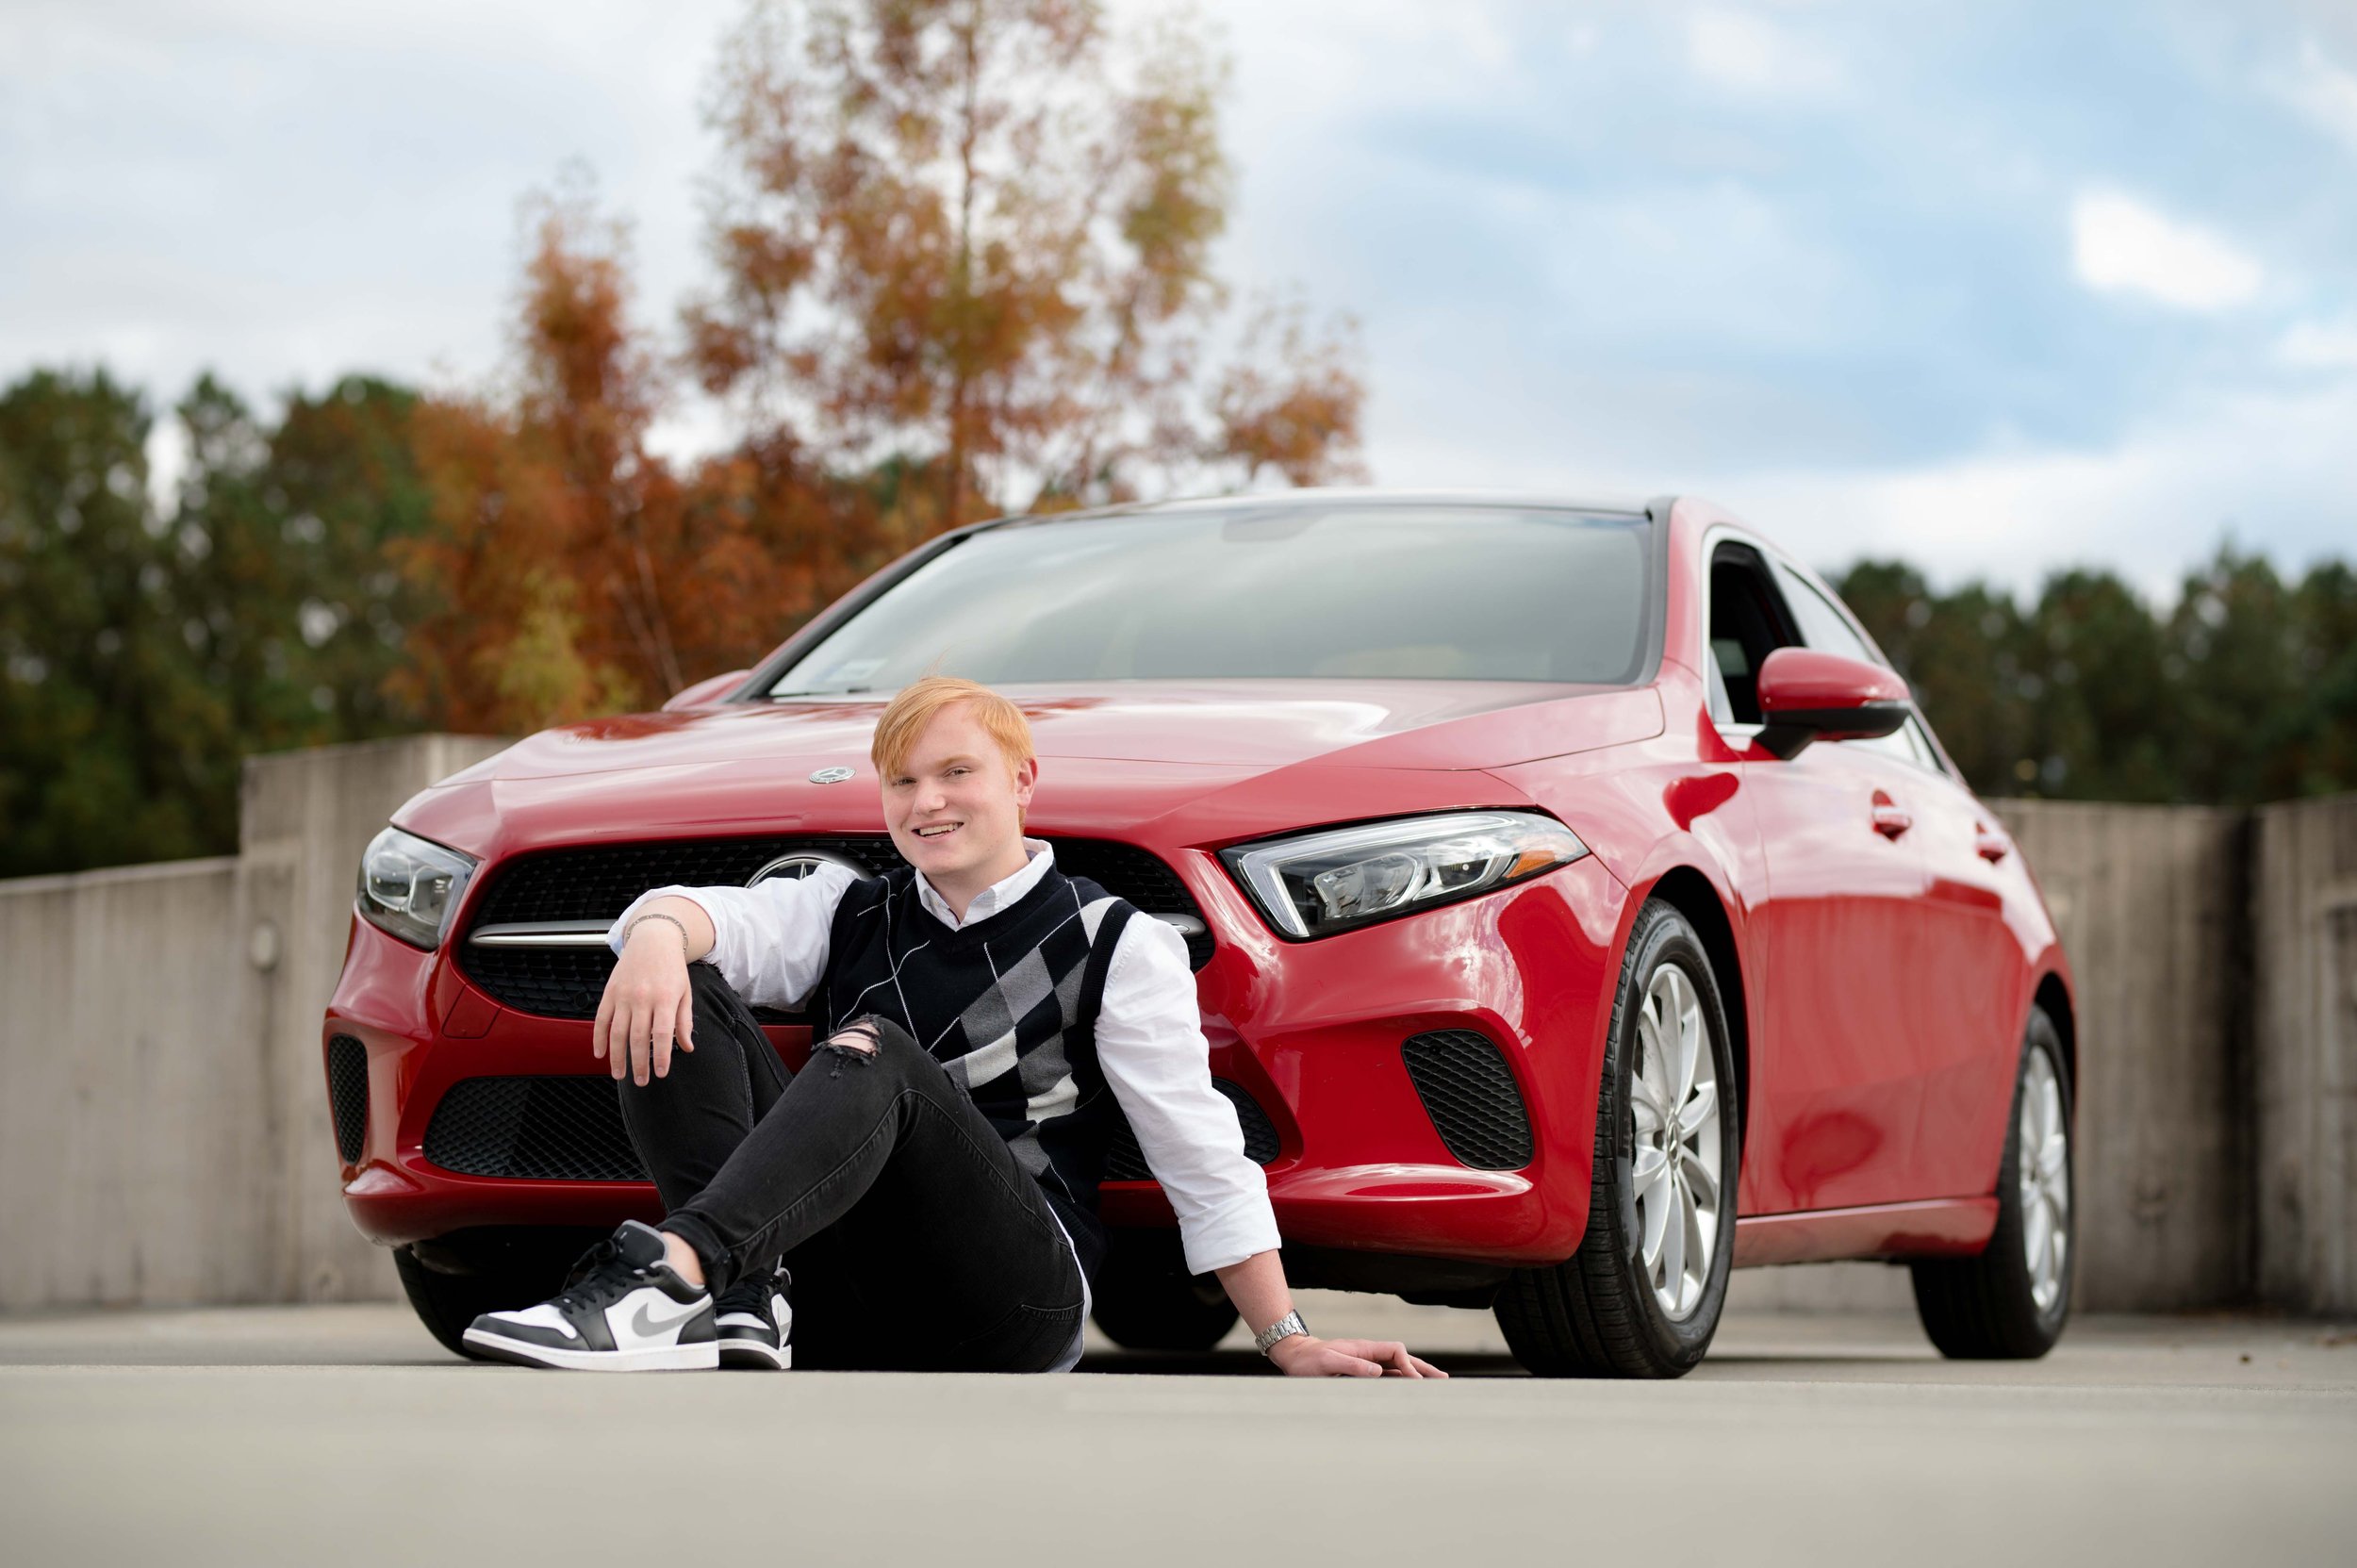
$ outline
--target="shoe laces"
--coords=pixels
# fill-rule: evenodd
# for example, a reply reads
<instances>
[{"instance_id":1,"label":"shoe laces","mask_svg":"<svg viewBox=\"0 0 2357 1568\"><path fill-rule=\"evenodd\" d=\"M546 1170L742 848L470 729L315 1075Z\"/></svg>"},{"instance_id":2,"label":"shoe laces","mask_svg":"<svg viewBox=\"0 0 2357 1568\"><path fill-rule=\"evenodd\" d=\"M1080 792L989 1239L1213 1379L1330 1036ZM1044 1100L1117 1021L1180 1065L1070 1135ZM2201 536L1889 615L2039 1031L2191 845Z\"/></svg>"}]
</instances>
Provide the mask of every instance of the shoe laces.
<instances>
[{"instance_id":1,"label":"shoe laces","mask_svg":"<svg viewBox=\"0 0 2357 1568\"><path fill-rule=\"evenodd\" d=\"M551 1304L563 1308L598 1307L613 1300L644 1278L647 1272L620 1258L618 1244L611 1237L599 1241L576 1261Z\"/></svg>"}]
</instances>

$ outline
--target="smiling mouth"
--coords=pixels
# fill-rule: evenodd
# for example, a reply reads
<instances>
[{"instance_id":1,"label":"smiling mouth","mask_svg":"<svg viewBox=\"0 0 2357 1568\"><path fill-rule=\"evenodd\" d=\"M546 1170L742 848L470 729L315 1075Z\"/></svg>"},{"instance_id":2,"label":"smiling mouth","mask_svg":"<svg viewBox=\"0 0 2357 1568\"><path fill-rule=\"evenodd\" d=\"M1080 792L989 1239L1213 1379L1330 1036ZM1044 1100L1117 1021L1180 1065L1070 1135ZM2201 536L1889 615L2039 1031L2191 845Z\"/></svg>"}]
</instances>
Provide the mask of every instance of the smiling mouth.
<instances>
[{"instance_id":1,"label":"smiling mouth","mask_svg":"<svg viewBox=\"0 0 2357 1568\"><path fill-rule=\"evenodd\" d=\"M958 823L939 824L915 830L915 836L930 840L943 836L962 826L959 822Z\"/></svg>"}]
</instances>

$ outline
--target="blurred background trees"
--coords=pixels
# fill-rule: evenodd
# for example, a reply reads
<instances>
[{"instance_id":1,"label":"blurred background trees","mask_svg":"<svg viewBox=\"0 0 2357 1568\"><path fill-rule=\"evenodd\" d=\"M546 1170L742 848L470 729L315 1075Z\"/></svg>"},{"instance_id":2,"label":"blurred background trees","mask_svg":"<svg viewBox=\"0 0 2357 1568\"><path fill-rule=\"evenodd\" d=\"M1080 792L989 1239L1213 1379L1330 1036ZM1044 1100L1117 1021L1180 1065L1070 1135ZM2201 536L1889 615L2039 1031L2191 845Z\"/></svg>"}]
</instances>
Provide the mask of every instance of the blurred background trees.
<instances>
[{"instance_id":1,"label":"blurred background trees","mask_svg":"<svg viewBox=\"0 0 2357 1568\"><path fill-rule=\"evenodd\" d=\"M2052 575L2028 604L1977 582L1937 593L1903 562L1867 560L1828 577L1908 681L1950 755L1982 794L2242 805L2357 787L2357 573L2337 559L2316 564L2295 582L2227 542L2205 565L2184 576L2174 605L2151 609L2112 573L2081 569Z\"/></svg>"},{"instance_id":2,"label":"blurred background trees","mask_svg":"<svg viewBox=\"0 0 2357 1568\"><path fill-rule=\"evenodd\" d=\"M387 545L423 531L428 514L408 434L414 396L380 382L352 376L318 396L291 395L274 423L259 420L218 382L203 378L172 415L187 435L189 460L174 497L152 495L146 444L155 418L142 395L99 372L37 371L0 392L0 876L227 851L235 847L239 761L246 752L415 731L428 718L388 692L421 600L388 560Z\"/></svg>"}]
</instances>

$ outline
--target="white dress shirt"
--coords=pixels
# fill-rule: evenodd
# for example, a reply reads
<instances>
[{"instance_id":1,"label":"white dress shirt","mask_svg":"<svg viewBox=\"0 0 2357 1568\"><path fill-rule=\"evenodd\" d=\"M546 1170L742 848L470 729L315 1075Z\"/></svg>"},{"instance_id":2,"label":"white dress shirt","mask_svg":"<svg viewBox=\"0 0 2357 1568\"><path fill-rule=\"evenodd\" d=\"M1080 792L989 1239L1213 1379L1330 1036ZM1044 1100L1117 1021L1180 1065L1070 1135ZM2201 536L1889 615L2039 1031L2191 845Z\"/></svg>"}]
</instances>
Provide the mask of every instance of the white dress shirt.
<instances>
[{"instance_id":1,"label":"white dress shirt","mask_svg":"<svg viewBox=\"0 0 2357 1568\"><path fill-rule=\"evenodd\" d=\"M1246 1156L1236 1109L1212 1084L1195 986L1182 936L1163 921L1141 914L1126 923L1109 966L1094 1036L1100 1068L1178 1217L1188 1270L1198 1275L1227 1266L1280 1245L1262 1171ZM716 930L710 962L749 1004L795 1009L809 998L826 970L833 912L856 873L822 865L799 881L774 877L749 887L661 887L636 899L610 929L608 942L619 952L622 934L645 902L660 897L684 897L702 908ZM1027 866L976 897L962 921L920 872L916 879L917 899L926 911L952 930L971 926L1019 901L1054 864L1048 844L1026 837Z\"/></svg>"}]
</instances>

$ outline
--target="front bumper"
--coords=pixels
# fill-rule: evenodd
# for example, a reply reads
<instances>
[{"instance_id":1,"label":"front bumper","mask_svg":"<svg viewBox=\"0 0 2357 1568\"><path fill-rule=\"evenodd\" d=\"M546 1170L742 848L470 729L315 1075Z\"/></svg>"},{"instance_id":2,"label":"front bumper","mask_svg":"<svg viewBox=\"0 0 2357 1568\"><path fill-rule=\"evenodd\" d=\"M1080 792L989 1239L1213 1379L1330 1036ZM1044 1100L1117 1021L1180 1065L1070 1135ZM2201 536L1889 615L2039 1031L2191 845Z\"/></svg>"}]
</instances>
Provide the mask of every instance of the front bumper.
<instances>
[{"instance_id":1,"label":"front bumper","mask_svg":"<svg viewBox=\"0 0 2357 1568\"><path fill-rule=\"evenodd\" d=\"M1309 943L1288 943L1273 935L1207 852L1164 852L1198 900L1220 946L1196 981L1214 1075L1248 1090L1276 1126L1281 1148L1265 1169L1278 1226L1289 1244L1362 1253L1493 1263L1552 1263L1575 1250L1586 1224L1597 1089L1626 892L1593 856L1497 894ZM355 918L346 966L322 1024L322 1045L344 1035L366 1050L366 1113L355 1158L342 1164L345 1202L363 1234L396 1246L481 1226L603 1226L661 1213L652 1187L638 1181L515 1180L456 1174L426 1157L427 1130L441 1100L459 1081L480 1077L602 1076L586 1023L506 1011L468 982L446 955L422 953ZM1530 1124L1532 1159L1517 1170L1473 1169L1450 1152L1402 1059L1409 1037L1446 1030L1475 1030L1495 1045L1511 1073ZM1111 1225L1170 1225L1170 1208L1152 1181L1107 1181L1100 1209ZM767 1032L790 1065L807 1052L807 1030L777 1026Z\"/></svg>"}]
</instances>

